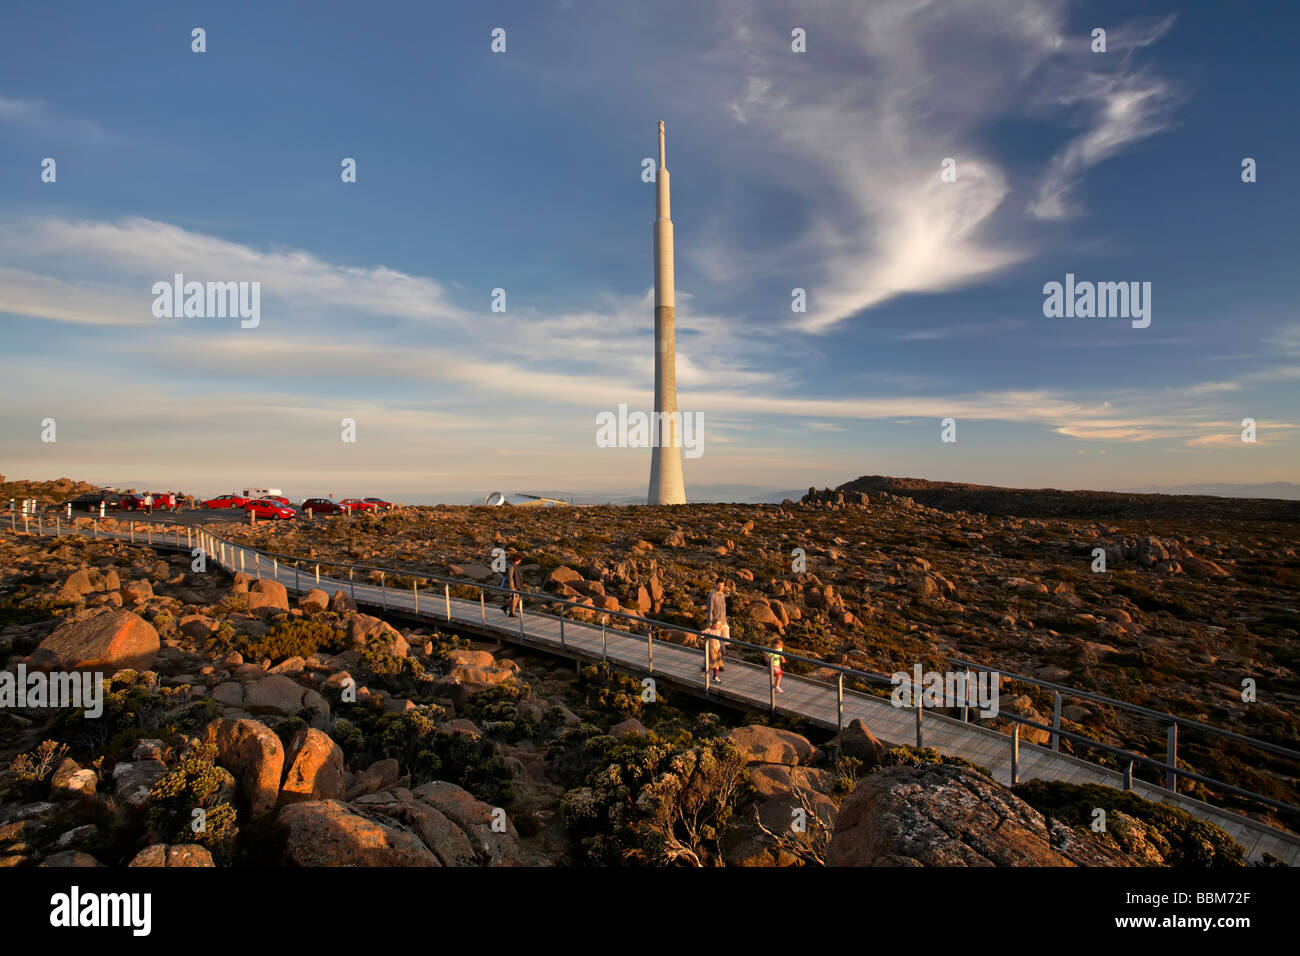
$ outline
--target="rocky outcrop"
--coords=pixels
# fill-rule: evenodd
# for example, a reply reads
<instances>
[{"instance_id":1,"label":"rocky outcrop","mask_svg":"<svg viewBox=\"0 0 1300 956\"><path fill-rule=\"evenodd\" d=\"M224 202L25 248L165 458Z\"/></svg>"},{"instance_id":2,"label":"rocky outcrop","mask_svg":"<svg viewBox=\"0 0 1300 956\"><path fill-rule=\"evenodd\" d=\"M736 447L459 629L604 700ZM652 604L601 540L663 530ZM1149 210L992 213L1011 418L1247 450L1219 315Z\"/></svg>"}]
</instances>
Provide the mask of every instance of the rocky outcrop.
<instances>
[{"instance_id":1,"label":"rocky outcrop","mask_svg":"<svg viewBox=\"0 0 1300 956\"><path fill-rule=\"evenodd\" d=\"M760 725L732 728L730 736L750 763L769 763L795 765L811 762L814 752L812 744L805 738L792 732Z\"/></svg>"},{"instance_id":2,"label":"rocky outcrop","mask_svg":"<svg viewBox=\"0 0 1300 956\"><path fill-rule=\"evenodd\" d=\"M101 670L111 674L122 669L148 670L160 650L159 636L154 627L134 612L126 610L115 610L100 613L90 618L69 621L60 626L40 644L32 656L33 666L82 670Z\"/></svg>"},{"instance_id":3,"label":"rocky outcrop","mask_svg":"<svg viewBox=\"0 0 1300 956\"><path fill-rule=\"evenodd\" d=\"M828 852L828 866L1054 866L1095 865L1104 858L1111 865L1126 865L1122 855L1093 844L1097 851L1066 845L1052 831L1043 815L1006 789L975 770L948 764L886 767L862 779L842 805Z\"/></svg>"},{"instance_id":4,"label":"rocky outcrop","mask_svg":"<svg viewBox=\"0 0 1300 956\"><path fill-rule=\"evenodd\" d=\"M236 779L241 805L255 816L265 815L275 809L279 796L285 755L283 747L277 735L262 723L248 719L224 719L214 721L207 726L205 742L217 748L216 763L231 772Z\"/></svg>"}]
</instances>

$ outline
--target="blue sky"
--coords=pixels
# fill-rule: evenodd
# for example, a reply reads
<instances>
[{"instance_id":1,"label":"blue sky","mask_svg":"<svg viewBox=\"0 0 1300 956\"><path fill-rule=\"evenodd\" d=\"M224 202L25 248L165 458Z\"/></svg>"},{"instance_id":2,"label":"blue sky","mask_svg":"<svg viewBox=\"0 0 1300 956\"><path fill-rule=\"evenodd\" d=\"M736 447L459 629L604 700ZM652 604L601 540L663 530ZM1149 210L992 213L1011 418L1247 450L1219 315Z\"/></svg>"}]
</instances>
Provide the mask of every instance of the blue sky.
<instances>
[{"instance_id":1,"label":"blue sky","mask_svg":"<svg viewBox=\"0 0 1300 956\"><path fill-rule=\"evenodd\" d=\"M655 121L666 121L676 235L680 407L705 415L705 454L684 464L687 484L742 483L783 490L877 473L1013 485L1102 488L1297 479L1300 323L1295 294L1300 196L1289 165L1300 152L1294 5L996 0L715 4L571 1L453 4L74 4L5 9L0 30L0 313L7 362L0 406L0 470L12 477L68 477L211 492L270 483L299 495L380 493L418 501L489 489L639 492L648 476L649 450L596 447L596 413L650 402L652 386L651 228L655 187L641 181L641 159L655 153ZM179 271L198 281L260 281L261 325L216 318L154 318L152 286ZM1042 286L1069 273L1081 280L1151 282L1152 321L1044 318ZM957 419L957 443L939 442L943 417ZM342 158L357 159L357 183L340 182ZM792 288L807 289L808 312L791 313ZM1241 182L1242 157L1258 161L1258 182ZM1258 421L1257 443L1240 441L1242 418ZM357 420L357 442L340 442L341 419ZM1107 29L1107 52L1090 51L1092 28ZM192 28L207 30L207 53L191 52ZM42 158L57 160L57 182L41 182ZM793 28L807 31L807 53L790 51ZM494 27L506 29L506 53L489 50ZM957 182L940 180L943 158L956 159ZM57 442L40 441L44 418L57 421ZM496 287L506 289L507 312L489 310Z\"/></svg>"}]
</instances>

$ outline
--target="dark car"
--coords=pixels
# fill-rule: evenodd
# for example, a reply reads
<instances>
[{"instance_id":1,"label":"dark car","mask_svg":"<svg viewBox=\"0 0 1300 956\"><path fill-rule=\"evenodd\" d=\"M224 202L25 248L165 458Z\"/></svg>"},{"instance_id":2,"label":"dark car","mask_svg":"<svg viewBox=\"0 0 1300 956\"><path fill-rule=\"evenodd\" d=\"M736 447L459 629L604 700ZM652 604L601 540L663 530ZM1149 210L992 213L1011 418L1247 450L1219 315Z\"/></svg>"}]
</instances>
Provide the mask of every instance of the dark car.
<instances>
[{"instance_id":1,"label":"dark car","mask_svg":"<svg viewBox=\"0 0 1300 956\"><path fill-rule=\"evenodd\" d=\"M340 514L349 510L346 506L327 498L315 498L304 500L298 510L303 511L310 510L313 515L328 514Z\"/></svg>"},{"instance_id":2,"label":"dark car","mask_svg":"<svg viewBox=\"0 0 1300 956\"><path fill-rule=\"evenodd\" d=\"M91 512L98 511L102 503L106 511L121 508L121 501L123 496L116 493L106 492L94 492L83 494L65 504L71 504L73 510L85 510Z\"/></svg>"}]
</instances>

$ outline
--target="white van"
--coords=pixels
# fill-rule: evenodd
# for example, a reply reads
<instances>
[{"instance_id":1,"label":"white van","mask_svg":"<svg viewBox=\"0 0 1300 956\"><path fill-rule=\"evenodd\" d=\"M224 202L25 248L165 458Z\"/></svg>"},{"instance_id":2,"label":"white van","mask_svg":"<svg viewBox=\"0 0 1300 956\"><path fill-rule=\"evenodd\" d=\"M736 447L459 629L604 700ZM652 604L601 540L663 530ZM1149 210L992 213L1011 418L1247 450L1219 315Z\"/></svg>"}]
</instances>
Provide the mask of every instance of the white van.
<instances>
[{"instance_id":1,"label":"white van","mask_svg":"<svg viewBox=\"0 0 1300 956\"><path fill-rule=\"evenodd\" d=\"M241 493L242 496L251 500L269 497L282 497L281 489L269 488L244 488Z\"/></svg>"}]
</instances>

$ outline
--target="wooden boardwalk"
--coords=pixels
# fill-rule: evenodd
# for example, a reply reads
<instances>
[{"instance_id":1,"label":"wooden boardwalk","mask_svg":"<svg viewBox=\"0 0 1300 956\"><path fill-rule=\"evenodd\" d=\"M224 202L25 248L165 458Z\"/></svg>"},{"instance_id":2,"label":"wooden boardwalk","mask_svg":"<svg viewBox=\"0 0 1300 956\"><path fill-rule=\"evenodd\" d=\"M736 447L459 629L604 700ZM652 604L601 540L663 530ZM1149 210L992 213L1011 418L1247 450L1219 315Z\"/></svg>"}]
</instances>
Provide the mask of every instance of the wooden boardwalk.
<instances>
[{"instance_id":1,"label":"wooden boardwalk","mask_svg":"<svg viewBox=\"0 0 1300 956\"><path fill-rule=\"evenodd\" d=\"M524 609L522 617L509 617L496 605L447 596L442 589L415 592L323 576L279 564L251 548L227 548L226 570L242 570L236 550L243 550L242 569L252 576L277 580L291 593L305 593L313 588L351 594L358 605L444 627L587 662L607 660L612 666L739 709L770 711L793 715L834 731L839 725L837 686L785 673L782 694L772 695L768 668L728 657L721 682L706 688L702 650ZM1174 805L1221 827L1244 848L1248 859L1261 860L1266 853L1290 866L1300 865L1300 836L1152 784L1133 779L1132 790L1148 800ZM989 768L998 783L1012 784L1012 736L928 711L921 718L921 744ZM1021 740L1016 768L1019 780L1040 779L1123 787L1121 773ZM888 700L845 688L843 694L843 724L858 718L886 745L917 745L917 712L896 707ZM174 544L158 535L153 546L187 548L184 539ZM101 537L123 537L127 535L99 533ZM136 543L146 543L137 532Z\"/></svg>"}]
</instances>

